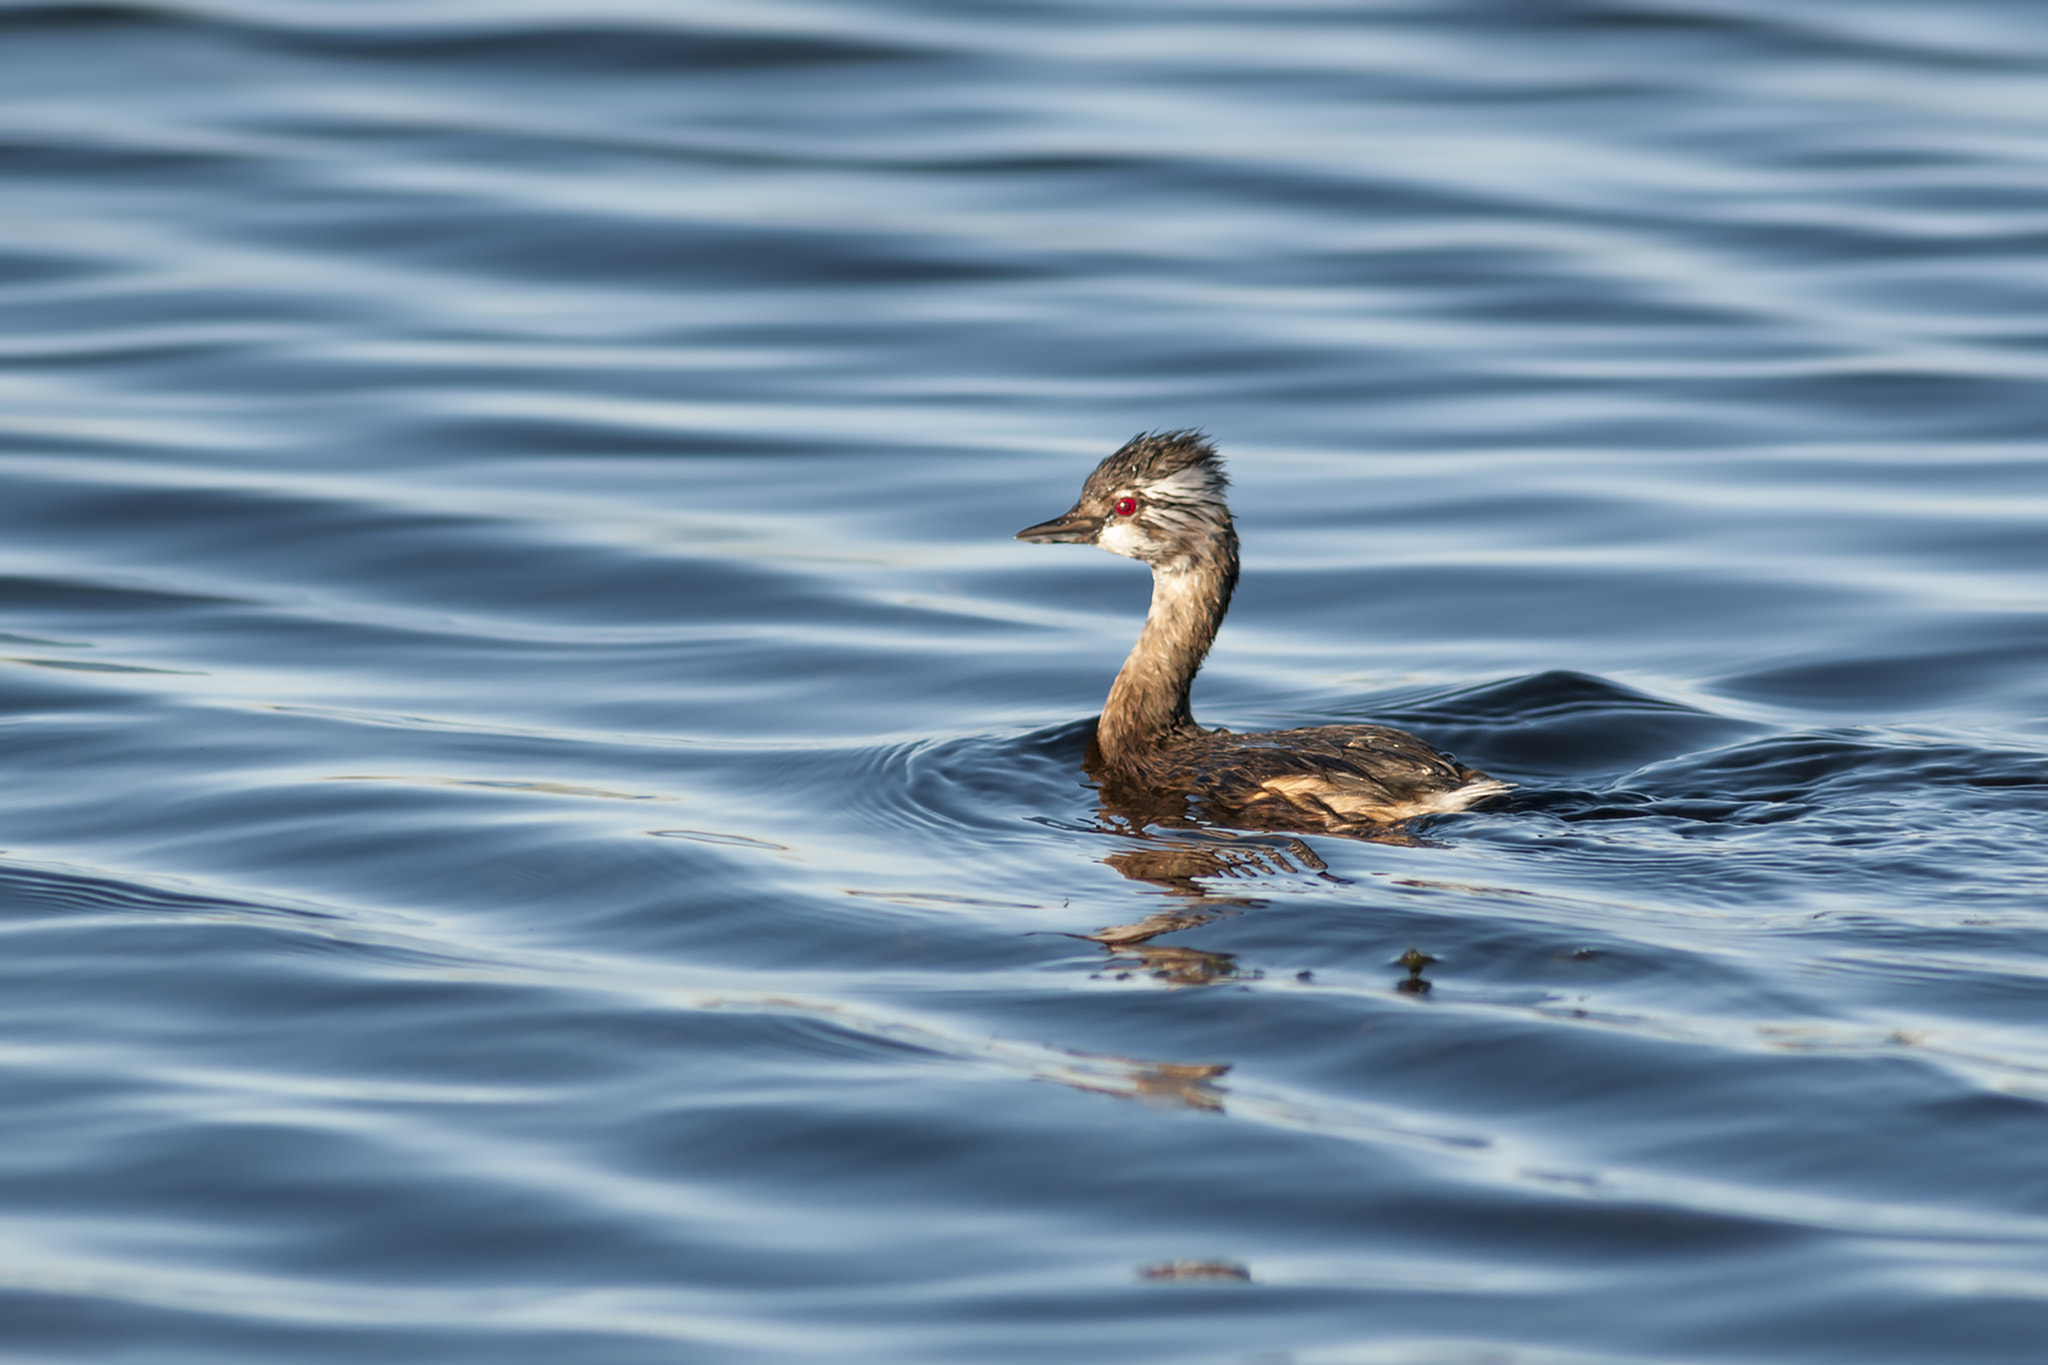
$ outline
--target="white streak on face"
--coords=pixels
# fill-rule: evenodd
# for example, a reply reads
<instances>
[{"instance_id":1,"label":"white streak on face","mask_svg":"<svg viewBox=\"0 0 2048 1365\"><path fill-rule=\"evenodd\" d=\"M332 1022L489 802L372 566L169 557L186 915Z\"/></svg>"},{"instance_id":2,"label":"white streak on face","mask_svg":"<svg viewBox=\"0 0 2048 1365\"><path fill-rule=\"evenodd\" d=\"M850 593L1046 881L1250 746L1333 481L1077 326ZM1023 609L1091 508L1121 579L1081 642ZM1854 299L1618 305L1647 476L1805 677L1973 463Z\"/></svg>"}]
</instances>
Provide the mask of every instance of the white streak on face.
<instances>
[{"instance_id":1,"label":"white streak on face","mask_svg":"<svg viewBox=\"0 0 2048 1365\"><path fill-rule=\"evenodd\" d=\"M1217 493L1211 472L1200 466L1191 466L1150 484L1147 492L1172 500L1203 502L1215 498Z\"/></svg>"}]
</instances>

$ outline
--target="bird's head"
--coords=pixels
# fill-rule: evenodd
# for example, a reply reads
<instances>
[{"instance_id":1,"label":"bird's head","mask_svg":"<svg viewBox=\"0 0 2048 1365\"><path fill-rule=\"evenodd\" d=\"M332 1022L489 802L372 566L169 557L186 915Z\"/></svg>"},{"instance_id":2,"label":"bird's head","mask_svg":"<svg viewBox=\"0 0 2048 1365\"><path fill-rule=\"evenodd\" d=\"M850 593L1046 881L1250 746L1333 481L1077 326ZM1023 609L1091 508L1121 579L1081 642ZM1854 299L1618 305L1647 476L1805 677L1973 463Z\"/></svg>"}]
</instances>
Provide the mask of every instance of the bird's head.
<instances>
[{"instance_id":1,"label":"bird's head","mask_svg":"<svg viewBox=\"0 0 2048 1365\"><path fill-rule=\"evenodd\" d=\"M1078 502L1066 514L1017 532L1016 539L1038 543L1092 543L1112 552L1163 568L1228 554L1234 563L1235 534L1224 494L1227 484L1220 457L1208 440L1192 430L1139 435L1100 463L1086 479Z\"/></svg>"}]
</instances>

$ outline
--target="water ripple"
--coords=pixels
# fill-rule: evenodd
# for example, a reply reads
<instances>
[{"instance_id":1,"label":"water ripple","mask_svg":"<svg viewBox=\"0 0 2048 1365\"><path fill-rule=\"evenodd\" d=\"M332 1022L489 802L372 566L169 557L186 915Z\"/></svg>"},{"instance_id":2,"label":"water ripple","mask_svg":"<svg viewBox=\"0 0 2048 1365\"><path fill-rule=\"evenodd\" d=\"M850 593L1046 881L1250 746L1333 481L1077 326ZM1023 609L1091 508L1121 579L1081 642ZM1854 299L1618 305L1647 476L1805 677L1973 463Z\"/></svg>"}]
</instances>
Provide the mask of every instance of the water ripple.
<instances>
[{"instance_id":1,"label":"water ripple","mask_svg":"<svg viewBox=\"0 0 2048 1365\"><path fill-rule=\"evenodd\" d=\"M1597 0L1561 5L861 0L355 5L302 0L0 1L0 153L11 213L0 255L0 734L0 1081L11 1123L0 1166L0 1320L21 1359L602 1361L1009 1360L2015 1362L2048 1338L2043 890L2048 888L2048 580L2042 575L2043 17L2023 5ZM1194 704L1232 729L1363 718L1399 723L1518 785L1506 803L1368 840L1239 831L1108 808L1080 769L1091 723L1146 605L1134 565L1011 542L1132 430L1204 425L1229 453L1247 572Z\"/></svg>"}]
</instances>

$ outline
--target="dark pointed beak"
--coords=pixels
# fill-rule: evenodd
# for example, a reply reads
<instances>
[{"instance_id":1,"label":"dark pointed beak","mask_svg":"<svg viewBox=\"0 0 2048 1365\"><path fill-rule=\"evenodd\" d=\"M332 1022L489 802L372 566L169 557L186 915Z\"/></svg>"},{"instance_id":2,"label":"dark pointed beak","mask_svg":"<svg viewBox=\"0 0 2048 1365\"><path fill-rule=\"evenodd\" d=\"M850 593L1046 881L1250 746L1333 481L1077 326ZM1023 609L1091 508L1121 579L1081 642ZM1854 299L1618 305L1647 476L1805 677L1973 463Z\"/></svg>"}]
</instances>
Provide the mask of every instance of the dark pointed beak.
<instances>
[{"instance_id":1,"label":"dark pointed beak","mask_svg":"<svg viewBox=\"0 0 2048 1365\"><path fill-rule=\"evenodd\" d=\"M1077 507L1058 517L1026 528L1016 533L1015 539L1037 543L1058 543L1063 542L1092 543L1104 525L1102 518L1084 515Z\"/></svg>"}]
</instances>

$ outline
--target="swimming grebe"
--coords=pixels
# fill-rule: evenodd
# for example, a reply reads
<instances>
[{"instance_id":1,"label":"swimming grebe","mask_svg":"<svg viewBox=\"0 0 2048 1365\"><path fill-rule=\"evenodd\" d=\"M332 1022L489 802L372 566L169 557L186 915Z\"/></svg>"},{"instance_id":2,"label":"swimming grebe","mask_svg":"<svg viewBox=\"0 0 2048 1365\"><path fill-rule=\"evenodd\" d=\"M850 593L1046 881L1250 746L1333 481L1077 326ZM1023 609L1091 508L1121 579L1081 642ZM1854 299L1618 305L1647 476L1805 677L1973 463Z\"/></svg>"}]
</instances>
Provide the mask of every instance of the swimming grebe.
<instances>
[{"instance_id":1,"label":"swimming grebe","mask_svg":"<svg viewBox=\"0 0 2048 1365\"><path fill-rule=\"evenodd\" d=\"M1226 613L1239 575L1238 541L1224 495L1227 482L1216 449L1198 432L1173 431L1139 435L1102 462L1088 477L1075 507L1059 517L1016 533L1024 541L1089 543L1152 566L1154 590L1144 628L1109 692L1087 766L1108 791L1193 796L1231 820L1271 828L1345 831L1429 814L1457 811L1510 788L1401 731L1374 725L1336 725L1238 735L1198 727L1190 711L1190 688Z\"/></svg>"}]
</instances>

